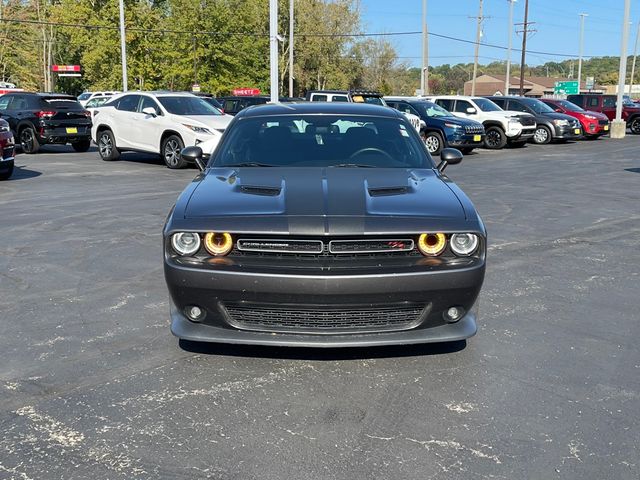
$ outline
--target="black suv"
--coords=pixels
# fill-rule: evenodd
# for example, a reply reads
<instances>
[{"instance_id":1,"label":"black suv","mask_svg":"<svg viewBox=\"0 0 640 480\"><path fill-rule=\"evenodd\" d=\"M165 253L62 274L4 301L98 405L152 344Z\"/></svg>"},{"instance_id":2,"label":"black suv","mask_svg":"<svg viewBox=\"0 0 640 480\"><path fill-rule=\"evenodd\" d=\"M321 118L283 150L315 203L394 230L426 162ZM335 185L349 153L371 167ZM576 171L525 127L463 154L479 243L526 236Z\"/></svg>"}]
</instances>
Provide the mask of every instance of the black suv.
<instances>
[{"instance_id":1,"label":"black suv","mask_svg":"<svg viewBox=\"0 0 640 480\"><path fill-rule=\"evenodd\" d=\"M11 93L0 96L0 117L8 122L13 133L25 153L36 153L43 144L71 144L74 150L81 152L89 150L91 138L91 114L82 107L75 97L63 94L47 93L34 93L21 92Z\"/></svg>"},{"instance_id":2,"label":"black suv","mask_svg":"<svg viewBox=\"0 0 640 480\"><path fill-rule=\"evenodd\" d=\"M580 122L575 118L565 114L556 112L550 107L543 102L535 98L502 96L491 96L486 98L488 98L505 110L518 111L532 114L535 118L537 125L532 141L537 144L547 144L554 140L564 141L577 139L582 136L582 131Z\"/></svg>"}]
</instances>

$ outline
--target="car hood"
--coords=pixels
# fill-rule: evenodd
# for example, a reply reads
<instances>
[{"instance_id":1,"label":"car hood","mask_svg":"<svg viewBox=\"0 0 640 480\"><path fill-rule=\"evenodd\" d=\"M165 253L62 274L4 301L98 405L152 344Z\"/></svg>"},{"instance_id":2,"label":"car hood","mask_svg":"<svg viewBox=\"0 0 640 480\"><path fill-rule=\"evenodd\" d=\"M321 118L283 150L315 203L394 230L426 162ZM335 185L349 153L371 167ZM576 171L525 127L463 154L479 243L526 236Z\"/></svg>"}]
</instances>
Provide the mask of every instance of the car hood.
<instances>
[{"instance_id":1,"label":"car hood","mask_svg":"<svg viewBox=\"0 0 640 480\"><path fill-rule=\"evenodd\" d=\"M594 111L586 110L588 111L580 112L574 112L583 115L587 114L596 117L597 119L604 120L608 120L608 117L603 113Z\"/></svg>"},{"instance_id":2,"label":"car hood","mask_svg":"<svg viewBox=\"0 0 640 480\"><path fill-rule=\"evenodd\" d=\"M418 232L432 225L446 228L465 220L465 212L459 199L444 179L431 169L340 168L219 168L209 169L193 191L184 209L184 219L215 219L216 225L224 226L229 231L251 231L249 217L256 219L253 223L274 231L285 231L289 233L310 234L370 233L384 231L394 225L415 224ZM414 222L407 222L406 218L413 218ZM269 224L267 218L275 220Z\"/></svg>"},{"instance_id":3,"label":"car hood","mask_svg":"<svg viewBox=\"0 0 640 480\"><path fill-rule=\"evenodd\" d=\"M451 116L434 117L430 117L430 120L437 120L458 125L467 126L482 126L482 123L472 119L463 117L457 117L452 114Z\"/></svg>"},{"instance_id":4,"label":"car hood","mask_svg":"<svg viewBox=\"0 0 640 480\"><path fill-rule=\"evenodd\" d=\"M225 129L233 119L233 117L225 114L226 115L199 115L187 116L179 115L181 116L174 115L173 120L179 123L186 123L198 126L205 126L211 129Z\"/></svg>"},{"instance_id":5,"label":"car hood","mask_svg":"<svg viewBox=\"0 0 640 480\"><path fill-rule=\"evenodd\" d=\"M517 118L521 116L533 116L527 113L515 111L492 111L488 112L483 112L484 117L493 118L499 120L506 118Z\"/></svg>"}]
</instances>

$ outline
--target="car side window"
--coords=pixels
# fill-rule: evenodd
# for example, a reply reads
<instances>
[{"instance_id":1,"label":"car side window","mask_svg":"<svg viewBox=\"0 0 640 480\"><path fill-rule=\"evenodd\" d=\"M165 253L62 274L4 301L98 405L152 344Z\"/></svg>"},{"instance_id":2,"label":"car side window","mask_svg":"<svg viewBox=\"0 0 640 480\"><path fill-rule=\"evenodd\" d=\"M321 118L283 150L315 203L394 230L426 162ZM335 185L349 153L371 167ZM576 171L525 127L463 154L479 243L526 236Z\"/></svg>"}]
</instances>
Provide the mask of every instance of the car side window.
<instances>
[{"instance_id":1,"label":"car side window","mask_svg":"<svg viewBox=\"0 0 640 480\"><path fill-rule=\"evenodd\" d=\"M504 109L506 109L506 100L502 98L497 98L493 97L490 99L500 107Z\"/></svg>"},{"instance_id":2,"label":"car side window","mask_svg":"<svg viewBox=\"0 0 640 480\"><path fill-rule=\"evenodd\" d=\"M223 105L223 109L226 111L235 111L235 101L233 100L225 100Z\"/></svg>"},{"instance_id":3,"label":"car side window","mask_svg":"<svg viewBox=\"0 0 640 480\"><path fill-rule=\"evenodd\" d=\"M592 107L596 107L599 106L599 99L597 98L590 98L588 104L588 105Z\"/></svg>"},{"instance_id":4,"label":"car side window","mask_svg":"<svg viewBox=\"0 0 640 480\"><path fill-rule=\"evenodd\" d=\"M524 105L520 102L512 100L510 100L508 104L508 110L529 113L529 111L525 105Z\"/></svg>"},{"instance_id":5,"label":"car side window","mask_svg":"<svg viewBox=\"0 0 640 480\"><path fill-rule=\"evenodd\" d=\"M155 109L157 115L161 115L161 111L157 103L150 97L146 96L142 96L142 100L140 103L138 111L139 112L141 113L144 109L150 107Z\"/></svg>"},{"instance_id":6,"label":"car side window","mask_svg":"<svg viewBox=\"0 0 640 480\"><path fill-rule=\"evenodd\" d=\"M603 107L606 107L611 108L616 106L616 99L614 98L607 97L603 98Z\"/></svg>"},{"instance_id":7,"label":"car side window","mask_svg":"<svg viewBox=\"0 0 640 480\"><path fill-rule=\"evenodd\" d=\"M349 100L347 96L341 95L335 95L332 97L332 101L335 102L349 102Z\"/></svg>"},{"instance_id":8,"label":"car side window","mask_svg":"<svg viewBox=\"0 0 640 480\"><path fill-rule=\"evenodd\" d=\"M0 97L0 111L4 111L8 109L9 105L10 104L13 97L11 96L5 96L7 95Z\"/></svg>"},{"instance_id":9,"label":"car side window","mask_svg":"<svg viewBox=\"0 0 640 480\"><path fill-rule=\"evenodd\" d=\"M140 98L140 95L128 95L121 98L117 105L117 109L123 111L136 112Z\"/></svg>"},{"instance_id":10,"label":"car side window","mask_svg":"<svg viewBox=\"0 0 640 480\"><path fill-rule=\"evenodd\" d=\"M28 104L27 100L24 96L18 95L16 95L11 103L9 107L10 110L25 110L28 108Z\"/></svg>"},{"instance_id":11,"label":"car side window","mask_svg":"<svg viewBox=\"0 0 640 480\"><path fill-rule=\"evenodd\" d=\"M449 99L437 99L435 103L443 108L448 111L453 111L453 100Z\"/></svg>"},{"instance_id":12,"label":"car side window","mask_svg":"<svg viewBox=\"0 0 640 480\"><path fill-rule=\"evenodd\" d=\"M314 102L326 102L328 99L327 95L319 95L313 94L311 97L311 101Z\"/></svg>"},{"instance_id":13,"label":"car side window","mask_svg":"<svg viewBox=\"0 0 640 480\"><path fill-rule=\"evenodd\" d=\"M455 106L455 112L463 113L467 113L467 109L469 108L473 108L472 104L470 102L463 100L457 100Z\"/></svg>"}]
</instances>

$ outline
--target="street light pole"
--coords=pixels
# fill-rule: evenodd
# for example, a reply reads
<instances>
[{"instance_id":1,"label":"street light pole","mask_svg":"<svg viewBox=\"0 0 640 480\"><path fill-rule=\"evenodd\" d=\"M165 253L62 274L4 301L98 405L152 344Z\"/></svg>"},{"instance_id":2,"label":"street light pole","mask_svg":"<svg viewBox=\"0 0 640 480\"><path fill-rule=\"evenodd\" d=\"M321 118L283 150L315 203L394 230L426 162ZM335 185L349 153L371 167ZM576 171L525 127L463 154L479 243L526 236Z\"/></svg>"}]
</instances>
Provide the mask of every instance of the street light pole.
<instances>
[{"instance_id":1,"label":"street light pole","mask_svg":"<svg viewBox=\"0 0 640 480\"><path fill-rule=\"evenodd\" d=\"M634 51L631 73L629 92L628 92L631 97L633 87L635 70L637 54L638 45L638 41L640 36L640 23L639 21L636 36Z\"/></svg>"},{"instance_id":2,"label":"street light pole","mask_svg":"<svg viewBox=\"0 0 640 480\"><path fill-rule=\"evenodd\" d=\"M293 77L294 59L294 0L290 0L289 13L289 97L293 97L294 75Z\"/></svg>"},{"instance_id":3,"label":"street light pole","mask_svg":"<svg viewBox=\"0 0 640 480\"><path fill-rule=\"evenodd\" d=\"M524 22L523 25L523 36L521 58L520 78L519 95L524 97L524 79L525 71L526 49L526 45L529 22L528 21L528 10L529 0L525 0Z\"/></svg>"},{"instance_id":4,"label":"street light pole","mask_svg":"<svg viewBox=\"0 0 640 480\"><path fill-rule=\"evenodd\" d=\"M126 48L125 25L124 9L123 0L119 0L120 26L121 53L122 71L122 88L124 93L128 90L127 79L127 67Z\"/></svg>"},{"instance_id":5,"label":"street light pole","mask_svg":"<svg viewBox=\"0 0 640 480\"><path fill-rule=\"evenodd\" d=\"M270 0L270 101L273 103L278 103L279 99L278 70L278 17L277 19L278 11L278 0Z\"/></svg>"},{"instance_id":6,"label":"street light pole","mask_svg":"<svg viewBox=\"0 0 640 480\"><path fill-rule=\"evenodd\" d=\"M427 0L423 0L422 5L422 25L423 29L422 34L422 59L421 82L421 87L422 95L429 95L428 74L428 38L427 15Z\"/></svg>"},{"instance_id":7,"label":"street light pole","mask_svg":"<svg viewBox=\"0 0 640 480\"><path fill-rule=\"evenodd\" d=\"M624 87L626 79L627 49L629 32L630 0L625 0L624 15L623 20L621 46L618 87L616 107L616 116L611 126L610 138L624 138L626 131L626 122L622 118L623 99Z\"/></svg>"},{"instance_id":8,"label":"street light pole","mask_svg":"<svg viewBox=\"0 0 640 480\"><path fill-rule=\"evenodd\" d=\"M477 25L476 38L474 58L474 63L472 83L471 90L471 95L475 97L475 92L477 72L478 65L479 47L481 35L481 26L483 18L483 0L479 0L479 13L477 19Z\"/></svg>"},{"instance_id":9,"label":"street light pole","mask_svg":"<svg viewBox=\"0 0 640 480\"><path fill-rule=\"evenodd\" d=\"M585 17L589 15L585 13L580 13L580 36L579 53L578 76L577 81L578 79L578 93L580 93L581 86L582 72L583 47L584 37L584 23Z\"/></svg>"},{"instance_id":10,"label":"street light pole","mask_svg":"<svg viewBox=\"0 0 640 480\"><path fill-rule=\"evenodd\" d=\"M507 53L507 60L506 71L504 95L509 95L510 81L511 52L512 50L513 28L513 14L514 4L516 0L506 0L510 3L509 10L508 48Z\"/></svg>"}]
</instances>

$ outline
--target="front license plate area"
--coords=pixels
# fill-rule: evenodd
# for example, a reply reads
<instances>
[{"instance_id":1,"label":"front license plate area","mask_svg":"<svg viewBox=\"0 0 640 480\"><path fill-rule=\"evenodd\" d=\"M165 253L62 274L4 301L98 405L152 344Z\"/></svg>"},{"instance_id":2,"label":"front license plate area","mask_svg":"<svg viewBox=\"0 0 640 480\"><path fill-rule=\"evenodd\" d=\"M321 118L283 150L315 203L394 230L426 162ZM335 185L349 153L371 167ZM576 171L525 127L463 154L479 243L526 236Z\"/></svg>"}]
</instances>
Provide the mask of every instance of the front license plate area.
<instances>
[{"instance_id":1,"label":"front license plate area","mask_svg":"<svg viewBox=\"0 0 640 480\"><path fill-rule=\"evenodd\" d=\"M481 141L481 135L474 135L473 140L473 141L477 142Z\"/></svg>"},{"instance_id":2,"label":"front license plate area","mask_svg":"<svg viewBox=\"0 0 640 480\"><path fill-rule=\"evenodd\" d=\"M609 130L609 126L607 125L604 126L604 131L608 131Z\"/></svg>"},{"instance_id":3,"label":"front license plate area","mask_svg":"<svg viewBox=\"0 0 640 480\"><path fill-rule=\"evenodd\" d=\"M77 134L78 132L77 128L75 127L67 127L66 129L66 133L69 134Z\"/></svg>"},{"instance_id":4,"label":"front license plate area","mask_svg":"<svg viewBox=\"0 0 640 480\"><path fill-rule=\"evenodd\" d=\"M575 129L574 132L577 136L578 135L581 133L581 130L579 129Z\"/></svg>"}]
</instances>

